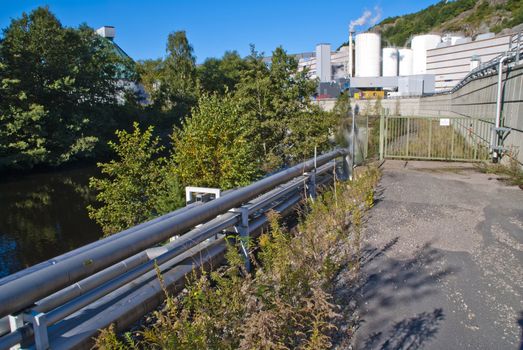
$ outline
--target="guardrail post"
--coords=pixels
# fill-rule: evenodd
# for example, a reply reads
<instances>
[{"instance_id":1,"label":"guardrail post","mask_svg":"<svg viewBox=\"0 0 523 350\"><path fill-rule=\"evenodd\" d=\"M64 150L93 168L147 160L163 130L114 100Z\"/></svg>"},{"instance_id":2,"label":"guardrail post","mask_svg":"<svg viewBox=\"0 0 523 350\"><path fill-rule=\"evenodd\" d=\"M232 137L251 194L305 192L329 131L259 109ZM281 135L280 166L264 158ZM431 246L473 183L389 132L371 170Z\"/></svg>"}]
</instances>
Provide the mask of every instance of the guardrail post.
<instances>
[{"instance_id":1,"label":"guardrail post","mask_svg":"<svg viewBox=\"0 0 523 350\"><path fill-rule=\"evenodd\" d=\"M352 178L352 171L351 166L352 162L350 160L350 155L346 154L348 155L343 156L342 161L342 172L343 180L351 180ZM336 173L335 169L334 171L334 175ZM336 181L336 179L333 180Z\"/></svg>"},{"instance_id":2,"label":"guardrail post","mask_svg":"<svg viewBox=\"0 0 523 350\"><path fill-rule=\"evenodd\" d=\"M47 324L46 315L43 313L36 312L32 310L31 311L23 314L23 319L31 324L34 332L34 336L35 346L36 350L45 350L49 349L49 344L47 328Z\"/></svg>"},{"instance_id":3,"label":"guardrail post","mask_svg":"<svg viewBox=\"0 0 523 350\"><path fill-rule=\"evenodd\" d=\"M231 209L230 212L239 213L240 215L240 223L235 226L236 231L240 236L240 248L244 256L245 264L247 271L251 271L251 265L249 257L250 232L249 227L249 209L244 206L239 208Z\"/></svg>"},{"instance_id":4,"label":"guardrail post","mask_svg":"<svg viewBox=\"0 0 523 350\"><path fill-rule=\"evenodd\" d=\"M24 325L24 321L23 316L22 314L17 314L15 315L9 315L8 317L10 329L11 332L13 332L20 328ZM15 345L10 348L10 350L16 350L20 349L20 345Z\"/></svg>"},{"instance_id":5,"label":"guardrail post","mask_svg":"<svg viewBox=\"0 0 523 350\"><path fill-rule=\"evenodd\" d=\"M308 173L303 174L308 176L307 186L308 188L308 193L311 198L313 201L315 200L317 196L316 185L316 171L315 169Z\"/></svg>"}]
</instances>

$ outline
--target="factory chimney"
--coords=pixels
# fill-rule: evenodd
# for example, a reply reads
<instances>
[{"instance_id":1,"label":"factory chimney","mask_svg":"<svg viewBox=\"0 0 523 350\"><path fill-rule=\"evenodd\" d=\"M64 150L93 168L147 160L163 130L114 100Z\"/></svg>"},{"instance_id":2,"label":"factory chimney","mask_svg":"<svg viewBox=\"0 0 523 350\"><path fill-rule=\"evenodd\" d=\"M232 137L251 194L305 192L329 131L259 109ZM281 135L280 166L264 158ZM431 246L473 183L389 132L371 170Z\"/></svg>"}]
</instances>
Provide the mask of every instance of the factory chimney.
<instances>
[{"instance_id":1,"label":"factory chimney","mask_svg":"<svg viewBox=\"0 0 523 350\"><path fill-rule=\"evenodd\" d=\"M349 55L348 72L348 76L351 77L353 76L353 61L354 63L353 55L354 51L353 44L353 38L354 32L351 28L351 30L349 30Z\"/></svg>"}]
</instances>

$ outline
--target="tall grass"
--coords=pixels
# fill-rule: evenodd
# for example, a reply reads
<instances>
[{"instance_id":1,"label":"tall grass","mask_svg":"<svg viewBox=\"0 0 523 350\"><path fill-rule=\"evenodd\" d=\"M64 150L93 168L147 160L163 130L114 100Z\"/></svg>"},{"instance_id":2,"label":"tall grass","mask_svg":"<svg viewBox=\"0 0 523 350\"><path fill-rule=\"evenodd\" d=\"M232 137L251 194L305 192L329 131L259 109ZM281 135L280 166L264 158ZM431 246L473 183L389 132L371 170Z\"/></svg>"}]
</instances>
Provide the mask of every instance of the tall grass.
<instances>
[{"instance_id":1,"label":"tall grass","mask_svg":"<svg viewBox=\"0 0 523 350\"><path fill-rule=\"evenodd\" d=\"M244 261L236 246L231 245L227 252L228 268L195 276L188 283L184 295L180 297L171 296L165 289L166 301L163 309L154 313L155 323L139 331L140 341L133 340L128 337L117 337L111 328L102 331L96 342L96 347L104 349L129 349L133 348L164 349L323 349L331 347L331 336L336 330L335 322L338 317L339 308L334 301L332 293L335 278L339 271L348 266L357 270L359 258L361 221L364 211L372 207L374 200L374 187L379 177L378 169L370 168L351 183L336 183L336 191L328 191L314 201L308 201L298 225L290 231L280 224L280 219L276 213L269 213L270 229L257 239L257 250L251 254L254 265L253 273L244 270Z\"/></svg>"}]
</instances>

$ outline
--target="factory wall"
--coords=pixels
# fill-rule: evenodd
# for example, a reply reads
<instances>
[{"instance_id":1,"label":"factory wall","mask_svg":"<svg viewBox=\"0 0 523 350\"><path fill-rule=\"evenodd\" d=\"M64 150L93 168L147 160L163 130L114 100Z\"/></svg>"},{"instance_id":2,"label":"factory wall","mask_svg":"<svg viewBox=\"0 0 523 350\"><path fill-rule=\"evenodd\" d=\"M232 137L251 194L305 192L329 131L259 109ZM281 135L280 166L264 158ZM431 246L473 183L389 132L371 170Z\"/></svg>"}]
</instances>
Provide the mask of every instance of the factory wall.
<instances>
[{"instance_id":1,"label":"factory wall","mask_svg":"<svg viewBox=\"0 0 523 350\"><path fill-rule=\"evenodd\" d=\"M431 74L435 74L436 82L436 91L442 91L451 89L469 73L471 69L471 60L473 56L478 56L483 64L484 63L494 58L500 54L508 50L511 36L507 35L482 40L478 40L465 43L442 47L437 48L427 51L427 73Z\"/></svg>"}]
</instances>

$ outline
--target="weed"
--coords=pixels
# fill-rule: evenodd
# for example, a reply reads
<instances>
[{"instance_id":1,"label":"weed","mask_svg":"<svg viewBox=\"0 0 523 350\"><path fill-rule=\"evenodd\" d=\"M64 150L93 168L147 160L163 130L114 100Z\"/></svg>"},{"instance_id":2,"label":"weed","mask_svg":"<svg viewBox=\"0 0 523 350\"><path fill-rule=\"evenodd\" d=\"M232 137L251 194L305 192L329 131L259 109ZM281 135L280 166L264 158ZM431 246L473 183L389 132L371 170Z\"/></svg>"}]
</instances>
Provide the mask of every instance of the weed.
<instances>
[{"instance_id":1,"label":"weed","mask_svg":"<svg viewBox=\"0 0 523 350\"><path fill-rule=\"evenodd\" d=\"M280 224L278 214L273 212L268 214L270 228L257 239L257 254L252 256L254 271L249 273L244 268L244 261L237 246L232 245L228 247L227 255L228 267L209 273L203 271L198 275L194 274L187 283L185 295L177 298L167 293L160 275L159 279L165 291L167 300L163 309L154 313L155 323L141 331L142 340L138 344L116 337L113 327L103 331L97 341L96 346L105 349L126 349L135 347L151 349L302 349L306 350L330 348L339 308L335 303L331 294L335 278L341 269L350 266L357 268L363 212L373 205L374 186L379 178L378 169L370 168L351 183L338 183L336 192L325 192L314 201L309 201L297 227L291 232Z\"/></svg>"},{"instance_id":2,"label":"weed","mask_svg":"<svg viewBox=\"0 0 523 350\"><path fill-rule=\"evenodd\" d=\"M478 170L484 173L488 173L495 174L502 176L502 180L511 185L518 186L523 189L523 170L521 165L518 161L516 156L512 154L509 154L509 159L508 164L504 164L496 163L496 164L484 162L478 164L477 167Z\"/></svg>"}]
</instances>

